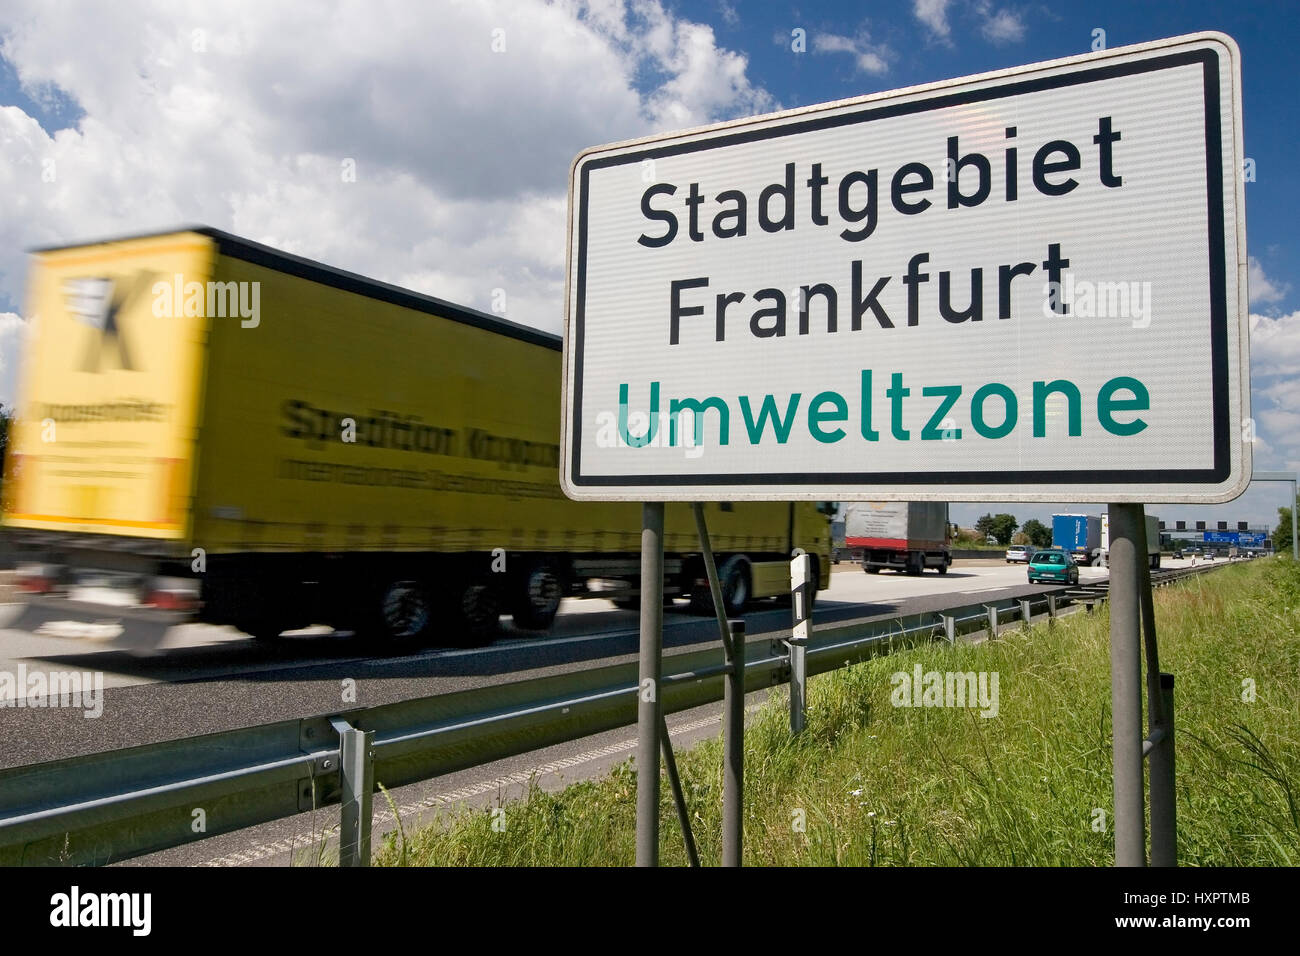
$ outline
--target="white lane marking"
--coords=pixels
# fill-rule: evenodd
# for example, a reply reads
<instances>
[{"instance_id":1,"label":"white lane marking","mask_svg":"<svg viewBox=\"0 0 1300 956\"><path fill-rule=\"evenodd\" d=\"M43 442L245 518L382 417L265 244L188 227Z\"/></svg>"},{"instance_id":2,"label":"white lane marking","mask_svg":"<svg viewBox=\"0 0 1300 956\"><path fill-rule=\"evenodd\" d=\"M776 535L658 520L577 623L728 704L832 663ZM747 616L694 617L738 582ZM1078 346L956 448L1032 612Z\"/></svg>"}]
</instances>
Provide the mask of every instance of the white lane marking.
<instances>
[{"instance_id":1,"label":"white lane marking","mask_svg":"<svg viewBox=\"0 0 1300 956\"><path fill-rule=\"evenodd\" d=\"M124 629L119 622L87 622L71 620L52 620L44 622L32 632L35 636L98 641L112 640L122 634Z\"/></svg>"},{"instance_id":2,"label":"white lane marking","mask_svg":"<svg viewBox=\"0 0 1300 956\"><path fill-rule=\"evenodd\" d=\"M530 779L550 774L621 753L635 751L638 741L634 738L546 763L532 768L434 795L398 807L398 814L406 818L435 807L448 805L512 786L526 784ZM308 849L321 838L335 834L340 826L337 822L316 833L301 833L269 843L256 844L243 851L235 852L197 865L212 867L242 866L295 849ZM721 722L721 713L670 727L670 736L692 732ZM377 805L372 818L375 823L393 824L397 819L387 805ZM747 712L754 713L757 706L748 706ZM321 808L328 811L334 808Z\"/></svg>"}]
</instances>

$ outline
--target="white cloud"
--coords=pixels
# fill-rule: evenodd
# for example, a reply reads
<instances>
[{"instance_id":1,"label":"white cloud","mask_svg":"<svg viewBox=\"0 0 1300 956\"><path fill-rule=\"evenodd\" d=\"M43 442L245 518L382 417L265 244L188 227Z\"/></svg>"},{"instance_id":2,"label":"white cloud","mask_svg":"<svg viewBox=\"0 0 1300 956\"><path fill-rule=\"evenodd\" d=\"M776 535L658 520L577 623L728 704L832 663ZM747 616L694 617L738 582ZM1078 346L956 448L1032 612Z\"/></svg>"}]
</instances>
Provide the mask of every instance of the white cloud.
<instances>
[{"instance_id":1,"label":"white cloud","mask_svg":"<svg viewBox=\"0 0 1300 956\"><path fill-rule=\"evenodd\" d=\"M1252 416L1256 419L1258 440L1254 449L1256 470L1295 469L1300 461L1300 310L1277 318L1252 313L1250 317L1250 338L1252 401Z\"/></svg>"},{"instance_id":2,"label":"white cloud","mask_svg":"<svg viewBox=\"0 0 1300 956\"><path fill-rule=\"evenodd\" d=\"M776 107L775 100L766 91L751 87L746 75L747 61L743 55L717 48L712 27L681 21L670 21L664 13L665 24L655 26L655 58L660 68L673 75L649 100L648 105L657 128L670 129L702 125L724 113L750 114L770 111Z\"/></svg>"},{"instance_id":3,"label":"white cloud","mask_svg":"<svg viewBox=\"0 0 1300 956\"><path fill-rule=\"evenodd\" d=\"M814 36L813 47L815 53L850 53L854 58L856 67L863 72L874 75L882 75L888 72L894 54L885 44L873 44L868 36L864 35L854 38L827 33L820 33Z\"/></svg>"},{"instance_id":4,"label":"white cloud","mask_svg":"<svg viewBox=\"0 0 1300 956\"><path fill-rule=\"evenodd\" d=\"M1296 377L1286 377L1270 381L1266 384L1260 384L1255 387L1255 393L1257 397L1262 396L1278 407L1300 409L1300 372L1296 372Z\"/></svg>"},{"instance_id":5,"label":"white cloud","mask_svg":"<svg viewBox=\"0 0 1300 956\"><path fill-rule=\"evenodd\" d=\"M996 44L1018 42L1024 38L1026 30L1021 14L1007 7L995 8L990 0L971 0L957 8L965 20L973 18L978 22L980 32L986 40ZM923 26L930 38L948 46L952 46L952 26L949 19L949 13L952 6L949 0L913 0L913 14Z\"/></svg>"},{"instance_id":6,"label":"white cloud","mask_svg":"<svg viewBox=\"0 0 1300 956\"><path fill-rule=\"evenodd\" d=\"M1300 309L1287 315L1273 318L1254 313L1250 317L1250 339L1251 369L1253 376L1282 374L1300 378Z\"/></svg>"},{"instance_id":7,"label":"white cloud","mask_svg":"<svg viewBox=\"0 0 1300 956\"><path fill-rule=\"evenodd\" d=\"M928 30L934 37L946 40L950 35L950 26L947 19L947 8L950 0L914 0L913 7L914 15Z\"/></svg>"},{"instance_id":8,"label":"white cloud","mask_svg":"<svg viewBox=\"0 0 1300 956\"><path fill-rule=\"evenodd\" d=\"M1276 302L1282 300L1290 289L1289 284L1274 282L1267 277L1260 261L1251 255L1248 259L1248 288L1249 302L1251 306Z\"/></svg>"},{"instance_id":9,"label":"white cloud","mask_svg":"<svg viewBox=\"0 0 1300 956\"><path fill-rule=\"evenodd\" d=\"M0 107L0 301L22 302L26 248L201 222L383 280L404 284L474 307L490 309L493 288L506 290L510 319L558 332L562 318L567 175L572 158L586 146L778 108L770 94L749 82L745 57L719 46L711 28L678 18L657 0L577 0L553 4L496 0L472 4L314 4L130 0L69 11L35 0L13 0L0 14L0 49L28 91L57 87L85 110L76 127L51 134L17 107ZM343 161L355 161L356 182L343 181Z\"/></svg>"},{"instance_id":10,"label":"white cloud","mask_svg":"<svg viewBox=\"0 0 1300 956\"><path fill-rule=\"evenodd\" d=\"M1021 41L1026 30L1018 14L1006 9L1000 9L994 13L984 13L984 19L981 30L986 39L998 44Z\"/></svg>"},{"instance_id":11,"label":"white cloud","mask_svg":"<svg viewBox=\"0 0 1300 956\"><path fill-rule=\"evenodd\" d=\"M17 397L17 363L14 358L20 353L27 326L20 316L11 312L0 312L0 403L10 407L15 404Z\"/></svg>"}]
</instances>

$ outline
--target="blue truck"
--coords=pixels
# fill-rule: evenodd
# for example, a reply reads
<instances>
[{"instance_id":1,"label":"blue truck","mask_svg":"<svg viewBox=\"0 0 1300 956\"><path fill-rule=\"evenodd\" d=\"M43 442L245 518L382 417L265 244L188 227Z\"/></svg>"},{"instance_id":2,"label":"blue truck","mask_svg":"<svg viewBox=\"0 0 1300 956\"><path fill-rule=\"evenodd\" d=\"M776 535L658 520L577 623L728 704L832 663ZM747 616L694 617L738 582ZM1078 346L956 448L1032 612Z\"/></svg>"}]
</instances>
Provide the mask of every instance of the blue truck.
<instances>
[{"instance_id":1,"label":"blue truck","mask_svg":"<svg viewBox=\"0 0 1300 956\"><path fill-rule=\"evenodd\" d=\"M1100 516L1080 514L1057 514L1052 516L1053 547L1061 549L1072 555L1077 563L1090 566L1100 562L1102 547L1102 524Z\"/></svg>"}]
</instances>

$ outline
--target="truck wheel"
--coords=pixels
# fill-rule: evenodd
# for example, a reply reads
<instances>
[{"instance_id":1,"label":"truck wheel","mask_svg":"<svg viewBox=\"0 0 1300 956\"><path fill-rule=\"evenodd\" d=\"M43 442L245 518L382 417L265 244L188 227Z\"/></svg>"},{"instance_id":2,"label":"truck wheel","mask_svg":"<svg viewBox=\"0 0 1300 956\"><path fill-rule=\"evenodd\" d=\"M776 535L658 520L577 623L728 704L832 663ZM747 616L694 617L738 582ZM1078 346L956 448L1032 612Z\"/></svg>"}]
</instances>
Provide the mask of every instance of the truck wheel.
<instances>
[{"instance_id":1,"label":"truck wheel","mask_svg":"<svg viewBox=\"0 0 1300 956\"><path fill-rule=\"evenodd\" d=\"M719 583L723 598L725 612L728 616L739 615L749 601L751 592L749 560L742 555L731 555L718 569ZM704 587L691 591L691 609L701 614L715 614L711 589Z\"/></svg>"},{"instance_id":2,"label":"truck wheel","mask_svg":"<svg viewBox=\"0 0 1300 956\"><path fill-rule=\"evenodd\" d=\"M879 574L881 569L876 566L864 565L864 571L869 574Z\"/></svg>"},{"instance_id":3,"label":"truck wheel","mask_svg":"<svg viewBox=\"0 0 1300 956\"><path fill-rule=\"evenodd\" d=\"M500 613L500 604L498 592L485 581L473 580L462 585L458 591L456 604L453 608L453 623L452 642L466 646L475 646L489 642L496 632Z\"/></svg>"},{"instance_id":4,"label":"truck wheel","mask_svg":"<svg viewBox=\"0 0 1300 956\"><path fill-rule=\"evenodd\" d=\"M433 613L431 600L426 588L418 582L411 580L398 580L388 584L379 595L376 628L386 641L398 645L416 644L427 638L431 630Z\"/></svg>"},{"instance_id":5,"label":"truck wheel","mask_svg":"<svg viewBox=\"0 0 1300 956\"><path fill-rule=\"evenodd\" d=\"M940 564L937 569L939 574L943 575L947 574L949 569L949 565L945 562Z\"/></svg>"},{"instance_id":6,"label":"truck wheel","mask_svg":"<svg viewBox=\"0 0 1300 956\"><path fill-rule=\"evenodd\" d=\"M924 568L923 558L919 560L913 559L909 560L906 569L906 573L913 576L921 574Z\"/></svg>"},{"instance_id":7,"label":"truck wheel","mask_svg":"<svg viewBox=\"0 0 1300 956\"><path fill-rule=\"evenodd\" d=\"M547 563L538 563L529 568L526 574L520 577L513 585L511 613L514 624L522 630L546 630L550 628L557 614L563 594L563 583L555 568Z\"/></svg>"}]
</instances>

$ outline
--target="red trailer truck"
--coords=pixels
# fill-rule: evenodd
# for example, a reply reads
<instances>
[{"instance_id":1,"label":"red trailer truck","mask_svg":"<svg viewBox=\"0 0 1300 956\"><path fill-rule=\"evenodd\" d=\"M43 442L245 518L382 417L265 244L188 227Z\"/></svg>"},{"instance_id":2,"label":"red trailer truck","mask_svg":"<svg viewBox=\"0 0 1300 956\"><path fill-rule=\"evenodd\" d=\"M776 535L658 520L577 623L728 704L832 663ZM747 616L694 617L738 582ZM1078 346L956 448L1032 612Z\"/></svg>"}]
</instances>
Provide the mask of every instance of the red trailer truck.
<instances>
[{"instance_id":1,"label":"red trailer truck","mask_svg":"<svg viewBox=\"0 0 1300 956\"><path fill-rule=\"evenodd\" d=\"M944 502L852 502L844 505L845 545L860 559L866 573L877 573L883 568L890 568L910 574L920 574L925 568L932 568L945 575L952 562L948 504Z\"/></svg>"}]
</instances>

